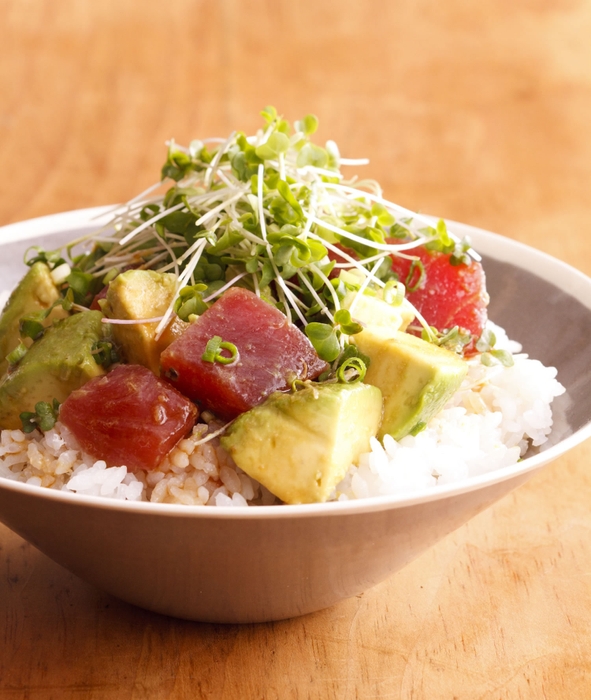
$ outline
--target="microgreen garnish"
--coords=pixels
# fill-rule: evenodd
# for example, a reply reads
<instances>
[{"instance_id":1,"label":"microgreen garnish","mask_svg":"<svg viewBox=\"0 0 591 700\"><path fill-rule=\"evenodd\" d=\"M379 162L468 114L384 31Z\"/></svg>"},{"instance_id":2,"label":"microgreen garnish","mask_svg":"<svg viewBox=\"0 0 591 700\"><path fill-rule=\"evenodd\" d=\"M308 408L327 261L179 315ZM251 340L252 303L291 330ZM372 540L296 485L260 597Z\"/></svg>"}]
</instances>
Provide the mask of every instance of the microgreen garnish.
<instances>
[{"instance_id":1,"label":"microgreen garnish","mask_svg":"<svg viewBox=\"0 0 591 700\"><path fill-rule=\"evenodd\" d=\"M91 274L77 269L73 269L65 280L73 294L74 302L81 305L89 305L92 301L95 295L103 287L102 280L96 278Z\"/></svg>"},{"instance_id":2,"label":"microgreen garnish","mask_svg":"<svg viewBox=\"0 0 591 700\"><path fill-rule=\"evenodd\" d=\"M200 283L195 285L185 287L179 291L179 295L174 306L174 310L183 321L188 321L190 316L195 315L200 315L209 307L203 300L203 294L208 288L206 284Z\"/></svg>"},{"instance_id":3,"label":"microgreen garnish","mask_svg":"<svg viewBox=\"0 0 591 700\"><path fill-rule=\"evenodd\" d=\"M334 316L335 323L339 325L340 330L347 335L354 335L359 333L363 330L363 326L352 318L349 310L345 309L339 309Z\"/></svg>"},{"instance_id":4,"label":"microgreen garnish","mask_svg":"<svg viewBox=\"0 0 591 700\"><path fill-rule=\"evenodd\" d=\"M432 326L427 329L423 328L421 333L422 339L461 355L464 347L472 341L472 335L466 330L457 326L443 332L437 331L439 330Z\"/></svg>"},{"instance_id":5,"label":"microgreen garnish","mask_svg":"<svg viewBox=\"0 0 591 700\"><path fill-rule=\"evenodd\" d=\"M112 342L107 340L99 340L94 343L91 348L91 353L96 363L104 367L105 369L118 362L119 362L120 358L116 348Z\"/></svg>"},{"instance_id":6,"label":"microgreen garnish","mask_svg":"<svg viewBox=\"0 0 591 700\"><path fill-rule=\"evenodd\" d=\"M422 230L425 234L433 239L426 244L426 248L429 250L434 250L445 253L450 253L454 250L455 242L450 236L445 223L441 218L437 223L435 228L433 227L428 227Z\"/></svg>"},{"instance_id":7,"label":"microgreen garnish","mask_svg":"<svg viewBox=\"0 0 591 700\"><path fill-rule=\"evenodd\" d=\"M494 332L489 329L485 329L476 344L476 348L481 354L481 363L489 367L495 364L500 364L506 367L511 367L514 363L511 353L505 350L495 348L496 338Z\"/></svg>"},{"instance_id":8,"label":"microgreen garnish","mask_svg":"<svg viewBox=\"0 0 591 700\"><path fill-rule=\"evenodd\" d=\"M359 358L363 363L367 369L370 365L370 358L366 355L360 352L356 345L350 343L345 346L345 348L341 354L338 358L336 364L337 368L339 367L350 358Z\"/></svg>"},{"instance_id":9,"label":"microgreen garnish","mask_svg":"<svg viewBox=\"0 0 591 700\"><path fill-rule=\"evenodd\" d=\"M232 365L239 362L240 356L237 347L232 343L224 341L220 336L213 336L207 343L206 347L201 359L206 362L215 363L219 363L225 365ZM222 354L223 350L227 351L229 355Z\"/></svg>"},{"instance_id":10,"label":"microgreen garnish","mask_svg":"<svg viewBox=\"0 0 591 700\"><path fill-rule=\"evenodd\" d=\"M471 258L469 252L471 249L470 241L466 237L460 242L455 243L454 251L450 257L450 262L452 265L469 264L471 263Z\"/></svg>"},{"instance_id":11,"label":"microgreen garnish","mask_svg":"<svg viewBox=\"0 0 591 700\"><path fill-rule=\"evenodd\" d=\"M23 412L19 415L22 423L22 429L24 433L30 433L38 428L43 432L47 432L53 428L58 418L60 404L57 399L53 399L52 403L44 402L43 401L36 403L34 412Z\"/></svg>"},{"instance_id":12,"label":"microgreen garnish","mask_svg":"<svg viewBox=\"0 0 591 700\"><path fill-rule=\"evenodd\" d=\"M340 170L341 164L360 164L364 162L342 159L333 141L320 146L312 141L319 121L311 114L291 125L271 106L262 110L263 128L251 137L236 131L227 137L191 142L187 148L170 141L161 182L116 210L111 223L98 232L80 238L68 247L69 261L59 277L64 290L71 290L75 303L88 306L97 292L123 269L136 268L175 273L178 292L156 328L157 338L164 331L175 311L184 321L202 313L227 284L246 287L278 308L302 329L315 323L329 326L323 330L314 325L309 334L332 362L344 349L351 331L350 323L333 322L347 291L379 293L391 303L402 303L404 291L401 283L395 284L389 256L403 252L412 256L412 249L425 243L454 251L460 258L466 251L441 220L434 227L430 219L384 199L379 185L372 180L345 179ZM37 248L31 260L42 259L53 267L66 264L59 251L47 254ZM421 284L424 271L417 260L407 281L409 291ZM75 255L78 245L90 240L94 243L90 251Z\"/></svg>"},{"instance_id":13,"label":"microgreen garnish","mask_svg":"<svg viewBox=\"0 0 591 700\"><path fill-rule=\"evenodd\" d=\"M305 328L306 334L321 359L331 363L338 359L337 368L346 360L350 358L360 358L368 367L369 359L359 353L354 345L345 342L343 336L355 335L363 330L363 326L352 319L349 310L341 309L334 315L334 325L316 322L309 323Z\"/></svg>"},{"instance_id":14,"label":"microgreen garnish","mask_svg":"<svg viewBox=\"0 0 591 700\"><path fill-rule=\"evenodd\" d=\"M25 251L25 262L27 266L32 266L37 262L42 262L48 265L51 270L66 262L61 254L61 250L49 251L44 251L40 246L32 246ZM34 255L30 256L31 251L34 251Z\"/></svg>"},{"instance_id":15,"label":"microgreen garnish","mask_svg":"<svg viewBox=\"0 0 591 700\"><path fill-rule=\"evenodd\" d=\"M331 325L317 322L313 322L306 325L305 332L320 358L330 363L337 359L341 351L341 346L335 329Z\"/></svg>"}]
</instances>

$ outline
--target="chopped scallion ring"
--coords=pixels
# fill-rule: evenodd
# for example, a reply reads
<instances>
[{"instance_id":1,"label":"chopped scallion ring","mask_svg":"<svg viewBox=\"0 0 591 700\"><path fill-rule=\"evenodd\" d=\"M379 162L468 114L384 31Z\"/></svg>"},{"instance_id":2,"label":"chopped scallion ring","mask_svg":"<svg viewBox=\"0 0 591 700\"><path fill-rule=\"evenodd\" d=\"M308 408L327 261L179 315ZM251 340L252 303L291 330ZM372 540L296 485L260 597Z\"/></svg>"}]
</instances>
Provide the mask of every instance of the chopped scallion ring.
<instances>
[{"instance_id":1,"label":"chopped scallion ring","mask_svg":"<svg viewBox=\"0 0 591 700\"><path fill-rule=\"evenodd\" d=\"M225 365L233 365L240 361L240 354L235 344L221 340L223 339L219 336L213 336L207 343L205 351L202 356L202 360L206 362L214 363L216 362ZM222 349L230 353L230 355L222 355Z\"/></svg>"},{"instance_id":2,"label":"chopped scallion ring","mask_svg":"<svg viewBox=\"0 0 591 700\"><path fill-rule=\"evenodd\" d=\"M339 382L352 384L355 383L362 382L365 377L367 369L363 360L359 357L350 357L341 364L336 373Z\"/></svg>"},{"instance_id":3,"label":"chopped scallion ring","mask_svg":"<svg viewBox=\"0 0 591 700\"><path fill-rule=\"evenodd\" d=\"M27 352L27 346L21 341L12 352L9 353L5 358L9 364L13 366L18 364L23 358Z\"/></svg>"}]
</instances>

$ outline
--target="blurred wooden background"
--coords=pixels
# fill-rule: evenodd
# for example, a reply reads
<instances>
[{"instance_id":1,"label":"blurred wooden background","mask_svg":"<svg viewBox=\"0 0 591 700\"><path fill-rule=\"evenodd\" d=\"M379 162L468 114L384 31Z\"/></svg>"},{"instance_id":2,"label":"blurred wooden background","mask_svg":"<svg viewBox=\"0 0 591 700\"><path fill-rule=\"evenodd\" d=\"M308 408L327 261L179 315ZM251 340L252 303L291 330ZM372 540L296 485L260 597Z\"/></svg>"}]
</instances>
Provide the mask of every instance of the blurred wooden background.
<instances>
[{"instance_id":1,"label":"blurred wooden background","mask_svg":"<svg viewBox=\"0 0 591 700\"><path fill-rule=\"evenodd\" d=\"M388 197L408 207L480 226L533 245L591 274L591 0L299 0L116 0L0 0L0 224L60 211L123 201L157 180L169 137L179 141L258 128L260 109L271 103L291 121L313 111L320 119L320 138L334 138L345 156L371 158L363 172L381 181ZM581 446L376 589L326 611L297 620L259 626L225 627L175 621L130 607L86 585L0 526L0 698L481 698L585 698L591 695L591 514L590 444Z\"/></svg>"}]
</instances>

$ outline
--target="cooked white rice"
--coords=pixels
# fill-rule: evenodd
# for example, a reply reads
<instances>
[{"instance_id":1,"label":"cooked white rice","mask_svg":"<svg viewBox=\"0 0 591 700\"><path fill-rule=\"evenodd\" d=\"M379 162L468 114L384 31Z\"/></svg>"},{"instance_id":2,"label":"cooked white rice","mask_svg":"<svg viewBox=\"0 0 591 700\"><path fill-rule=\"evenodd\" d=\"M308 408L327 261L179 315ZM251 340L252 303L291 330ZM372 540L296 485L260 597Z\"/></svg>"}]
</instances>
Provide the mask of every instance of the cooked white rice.
<instances>
[{"instance_id":1,"label":"cooked white rice","mask_svg":"<svg viewBox=\"0 0 591 700\"><path fill-rule=\"evenodd\" d=\"M148 500L153 502L192 505L245 506L252 503L273 504L276 498L262 486L242 472L220 445L217 438L202 442L208 431L215 431L220 425L199 423L190 436L179 443L154 471L130 473L125 466L108 467L103 460L96 460L84 453L69 430L58 422L55 428L43 434L36 430L27 436L20 430L3 430L0 435L0 477L22 481L33 485L74 492L81 494L131 500Z\"/></svg>"},{"instance_id":2,"label":"cooked white rice","mask_svg":"<svg viewBox=\"0 0 591 700\"><path fill-rule=\"evenodd\" d=\"M502 329L494 326L498 346L517 352L514 366L509 368L498 365L487 367L477 358L471 359L469 372L460 389L445 408L416 437L408 436L398 442L387 435L382 444L373 438L371 452L361 456L358 465L353 465L333 496L333 500L348 500L378 495L406 493L459 480L516 463L532 445L537 446L545 442L552 426L551 401L566 390L556 379L556 370L518 353L520 348L508 340ZM28 435L19 430L0 431L0 477L65 491L122 499L191 505L240 506L276 503L271 493L240 470L215 438L204 443L203 438L220 427L212 421L208 424L198 424L190 437L181 441L154 472L129 474L125 466L111 467L84 454L69 431L59 423L44 435L36 431Z\"/></svg>"}]
</instances>

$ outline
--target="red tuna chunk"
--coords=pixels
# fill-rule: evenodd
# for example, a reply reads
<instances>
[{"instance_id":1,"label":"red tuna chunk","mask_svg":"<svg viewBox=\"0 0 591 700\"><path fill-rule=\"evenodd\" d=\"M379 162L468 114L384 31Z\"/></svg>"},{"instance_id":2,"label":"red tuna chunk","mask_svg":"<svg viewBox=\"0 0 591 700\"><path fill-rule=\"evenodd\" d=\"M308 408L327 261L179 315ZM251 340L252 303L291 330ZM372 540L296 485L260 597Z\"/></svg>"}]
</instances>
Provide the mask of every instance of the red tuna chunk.
<instances>
[{"instance_id":1,"label":"red tuna chunk","mask_svg":"<svg viewBox=\"0 0 591 700\"><path fill-rule=\"evenodd\" d=\"M231 419L259 404L271 393L288 389L293 379L314 379L329 366L320 359L306 336L277 309L263 301L254 293L241 288L230 288L177 339L161 355L162 374L184 394L223 419ZM216 336L235 345L239 353L239 361L231 365L204 361L202 356L210 339Z\"/></svg>"},{"instance_id":2,"label":"red tuna chunk","mask_svg":"<svg viewBox=\"0 0 591 700\"><path fill-rule=\"evenodd\" d=\"M423 245L407 252L419 258L424 268L424 277L416 289L407 292L407 298L423 316L429 325L436 327L440 331L457 326L466 329L477 338L481 335L487 320L487 307L489 299L486 289L484 272L481 264L474 260L467 264L452 265L450 261L451 255L435 251L429 251ZM408 279L411 269L412 260L393 256L392 268L398 275L400 280L412 289L421 274L417 271L413 271L411 280ZM473 349L469 345L467 350Z\"/></svg>"},{"instance_id":3,"label":"red tuna chunk","mask_svg":"<svg viewBox=\"0 0 591 700\"><path fill-rule=\"evenodd\" d=\"M81 388L72 392L60 408L59 419L73 434L85 452L95 458L104 460L110 466L126 465L129 471L154 469L179 441L189 433L195 422L198 413L194 404L166 382L158 378L147 368L136 365L120 365L107 374L89 381Z\"/></svg>"}]
</instances>

